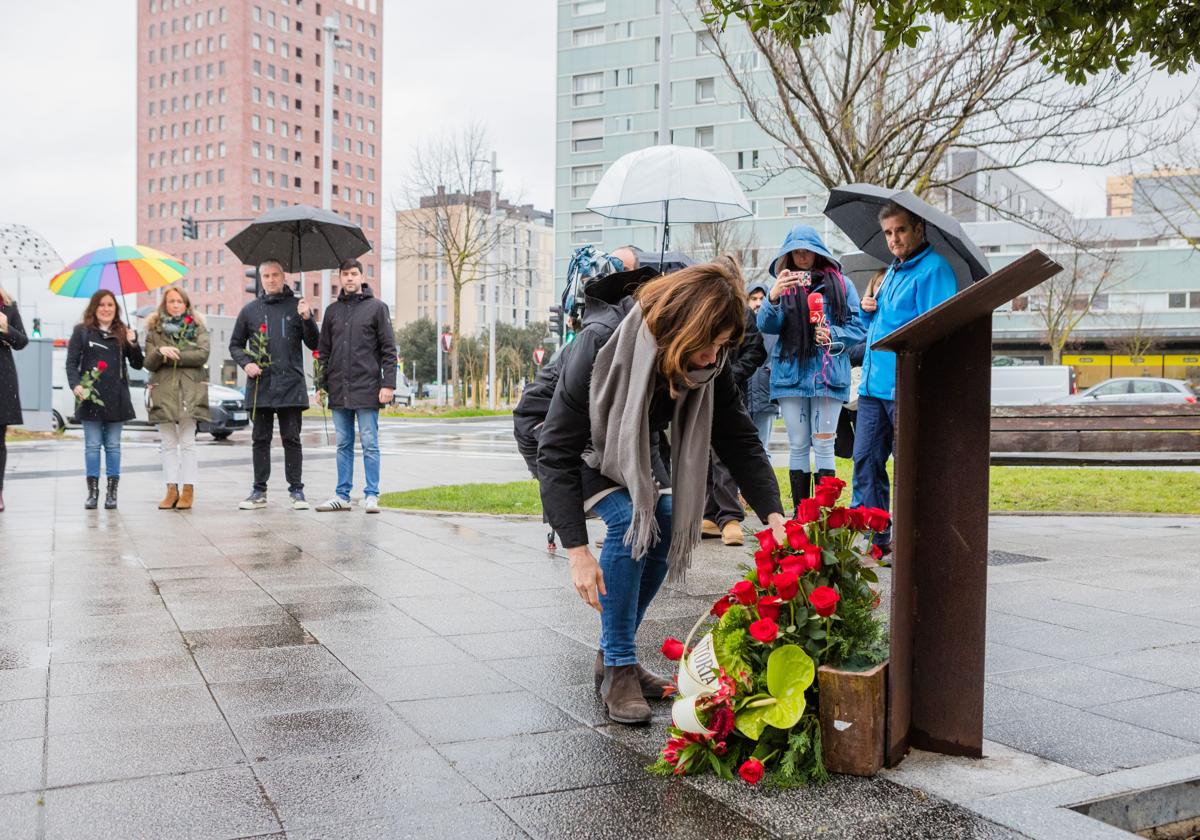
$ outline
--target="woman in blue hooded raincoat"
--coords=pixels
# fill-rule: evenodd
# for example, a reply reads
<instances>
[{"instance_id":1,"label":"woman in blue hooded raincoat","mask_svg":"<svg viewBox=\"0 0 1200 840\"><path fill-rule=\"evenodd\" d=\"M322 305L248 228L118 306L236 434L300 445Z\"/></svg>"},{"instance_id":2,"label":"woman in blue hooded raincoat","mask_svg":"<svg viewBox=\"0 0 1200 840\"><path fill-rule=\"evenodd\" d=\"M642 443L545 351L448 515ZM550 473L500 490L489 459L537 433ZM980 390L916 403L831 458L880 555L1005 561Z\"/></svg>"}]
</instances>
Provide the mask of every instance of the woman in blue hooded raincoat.
<instances>
[{"instance_id":1,"label":"woman in blue hooded raincoat","mask_svg":"<svg viewBox=\"0 0 1200 840\"><path fill-rule=\"evenodd\" d=\"M841 405L849 398L851 363L845 349L866 337L859 311L860 300L854 285L841 274L840 266L812 226L800 225L790 231L768 271L776 280L758 313L758 327L764 335L779 335L770 357L770 398L779 404L789 439L789 475L794 505L811 494L814 471L818 477L835 474L834 446ZM820 293L824 315L817 324L810 319L809 294Z\"/></svg>"}]
</instances>

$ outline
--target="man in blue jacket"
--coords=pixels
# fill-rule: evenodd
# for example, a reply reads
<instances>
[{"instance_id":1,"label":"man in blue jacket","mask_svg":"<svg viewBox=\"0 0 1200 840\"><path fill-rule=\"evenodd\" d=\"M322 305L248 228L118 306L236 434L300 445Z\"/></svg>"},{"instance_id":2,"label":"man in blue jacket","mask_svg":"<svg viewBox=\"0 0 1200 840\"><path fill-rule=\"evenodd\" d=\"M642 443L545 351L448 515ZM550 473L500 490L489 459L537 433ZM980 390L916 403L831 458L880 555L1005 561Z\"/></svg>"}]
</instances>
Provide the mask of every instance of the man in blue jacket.
<instances>
[{"instance_id":1,"label":"man in blue jacket","mask_svg":"<svg viewBox=\"0 0 1200 840\"><path fill-rule=\"evenodd\" d=\"M852 504L890 510L890 489L886 466L893 449L895 421L896 360L894 352L871 349L874 343L952 296L958 290L956 277L948 262L926 242L924 221L897 204L889 203L880 210L879 219L889 250L895 258L875 296L863 296L860 307L867 327L866 349L859 392L853 460L854 464ZM892 550L890 530L875 536L875 543L887 554Z\"/></svg>"}]
</instances>

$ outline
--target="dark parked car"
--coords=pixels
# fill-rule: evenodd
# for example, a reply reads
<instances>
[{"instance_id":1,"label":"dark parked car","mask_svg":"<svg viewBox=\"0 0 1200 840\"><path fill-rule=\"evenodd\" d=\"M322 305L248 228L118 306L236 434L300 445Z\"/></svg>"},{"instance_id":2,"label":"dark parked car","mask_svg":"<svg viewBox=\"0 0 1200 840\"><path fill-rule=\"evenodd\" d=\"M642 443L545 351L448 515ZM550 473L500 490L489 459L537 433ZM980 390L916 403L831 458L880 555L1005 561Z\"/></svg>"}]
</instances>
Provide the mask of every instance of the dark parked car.
<instances>
[{"instance_id":1,"label":"dark parked car","mask_svg":"<svg viewBox=\"0 0 1200 840\"><path fill-rule=\"evenodd\" d=\"M235 430L249 425L249 414L246 408L243 394L238 390L230 387L209 383L210 420L198 423L198 432L210 433L217 440L227 439Z\"/></svg>"}]
</instances>

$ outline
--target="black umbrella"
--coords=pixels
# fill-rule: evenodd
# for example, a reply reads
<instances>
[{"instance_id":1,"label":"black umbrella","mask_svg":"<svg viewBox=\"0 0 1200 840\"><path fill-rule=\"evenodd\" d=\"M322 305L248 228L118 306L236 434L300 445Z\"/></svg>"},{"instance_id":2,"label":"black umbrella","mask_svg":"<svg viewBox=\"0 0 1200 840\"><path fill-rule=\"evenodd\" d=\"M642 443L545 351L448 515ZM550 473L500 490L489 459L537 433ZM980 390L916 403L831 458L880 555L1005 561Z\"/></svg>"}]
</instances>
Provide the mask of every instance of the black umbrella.
<instances>
[{"instance_id":1,"label":"black umbrella","mask_svg":"<svg viewBox=\"0 0 1200 840\"><path fill-rule=\"evenodd\" d=\"M342 261L356 258L371 250L371 244L357 225L333 212L305 205L291 205L268 211L225 243L244 265L256 266L269 259L278 260L286 273L338 269Z\"/></svg>"},{"instance_id":2,"label":"black umbrella","mask_svg":"<svg viewBox=\"0 0 1200 840\"><path fill-rule=\"evenodd\" d=\"M926 237L937 252L947 259L957 275L959 290L991 273L989 262L977 245L967 236L959 222L908 191L891 189L867 184L851 184L832 189L824 213L864 252L887 264L895 261L885 241L877 215L883 205L893 202L921 218L925 223Z\"/></svg>"}]
</instances>

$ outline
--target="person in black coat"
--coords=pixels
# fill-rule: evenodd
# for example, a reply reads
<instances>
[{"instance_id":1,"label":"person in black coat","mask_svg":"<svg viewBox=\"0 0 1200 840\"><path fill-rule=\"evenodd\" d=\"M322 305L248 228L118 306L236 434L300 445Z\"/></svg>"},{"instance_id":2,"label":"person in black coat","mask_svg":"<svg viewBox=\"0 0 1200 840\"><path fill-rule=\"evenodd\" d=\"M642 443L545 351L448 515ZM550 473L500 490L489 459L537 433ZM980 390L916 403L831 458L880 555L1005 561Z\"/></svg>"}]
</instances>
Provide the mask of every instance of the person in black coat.
<instances>
[{"instance_id":1,"label":"person in black coat","mask_svg":"<svg viewBox=\"0 0 1200 840\"><path fill-rule=\"evenodd\" d=\"M117 493L120 471L120 449L123 424L136 417L129 390L127 367L143 369L143 355L135 331L123 324L115 295L107 289L92 294L81 321L74 329L68 345L66 364L67 383L79 401L75 415L84 428L86 476L88 492L85 509L97 508L100 467L100 452L103 447L107 481L105 509L117 508ZM85 377L93 382L90 387L84 384Z\"/></svg>"},{"instance_id":2,"label":"person in black coat","mask_svg":"<svg viewBox=\"0 0 1200 840\"><path fill-rule=\"evenodd\" d=\"M340 295L322 316L318 356L323 370L318 387L326 393L333 417L337 440L336 468L338 481L334 497L316 507L318 511L349 511L353 476L353 465L356 419L362 446L365 478L364 505L366 513L379 513L380 454L378 442L378 416L381 405L391 405L396 383L396 345L388 308L363 282L362 265L356 259L342 262L339 273Z\"/></svg>"},{"instance_id":3,"label":"person in black coat","mask_svg":"<svg viewBox=\"0 0 1200 840\"><path fill-rule=\"evenodd\" d=\"M742 525L745 515L739 496L737 484L728 468L713 449L710 453L706 500L702 532L705 537L721 537L725 545L740 546L744 544ZM743 395L746 393L750 379L767 358L763 337L757 328L756 315L753 309L748 306L746 311L745 328L741 344L731 353L730 364L735 384Z\"/></svg>"},{"instance_id":4,"label":"person in black coat","mask_svg":"<svg viewBox=\"0 0 1200 840\"><path fill-rule=\"evenodd\" d=\"M264 294L243 306L236 320L229 342L230 357L245 371L248 378L246 389L247 401L252 411L252 452L254 482L251 494L239 504L239 509L252 510L267 506L266 492L271 470L270 448L277 416L285 457L285 472L293 509L302 510L310 507L303 494L301 432L302 414L309 404L302 346L317 350L319 333L307 300L297 296L286 282L282 266L277 260L267 260L258 267ZM265 356L256 352L260 344L265 344Z\"/></svg>"},{"instance_id":5,"label":"person in black coat","mask_svg":"<svg viewBox=\"0 0 1200 840\"><path fill-rule=\"evenodd\" d=\"M7 455L6 438L8 426L22 424L22 415L17 374L12 352L24 348L28 341L16 302L4 289L0 287L0 513L5 509L3 494Z\"/></svg>"}]
</instances>

